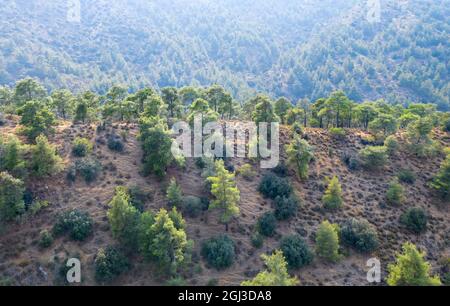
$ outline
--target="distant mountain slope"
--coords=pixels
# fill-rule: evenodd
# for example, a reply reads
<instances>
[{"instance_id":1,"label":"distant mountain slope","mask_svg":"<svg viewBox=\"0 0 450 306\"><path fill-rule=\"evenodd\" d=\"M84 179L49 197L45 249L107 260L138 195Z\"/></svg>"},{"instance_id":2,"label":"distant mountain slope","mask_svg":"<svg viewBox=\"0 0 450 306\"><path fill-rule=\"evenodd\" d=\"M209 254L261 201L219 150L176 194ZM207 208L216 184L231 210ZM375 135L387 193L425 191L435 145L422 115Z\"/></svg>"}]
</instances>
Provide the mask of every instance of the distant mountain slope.
<instances>
[{"instance_id":1,"label":"distant mountain slope","mask_svg":"<svg viewBox=\"0 0 450 306\"><path fill-rule=\"evenodd\" d=\"M0 10L0 84L11 84L27 75L38 78L49 88L93 89L103 93L112 83L125 83L134 88L150 85L154 87L196 85L219 83L227 87L239 99L246 99L256 91L263 91L273 95L285 95L295 101L300 98L316 99L337 88L344 89L355 100L386 98L391 101L404 101L408 100L438 103L441 109L447 109L450 95L449 74L449 0L422 1L412 0L403 5L397 5L398 1L381 1L381 22L370 24L366 18L368 8L364 0L343 1L321 0L314 1L270 0L265 1L237 0L218 1L204 0L147 1L143 0L108 1L81 0L81 23L67 21L67 0L3 0Z\"/></svg>"}]
</instances>

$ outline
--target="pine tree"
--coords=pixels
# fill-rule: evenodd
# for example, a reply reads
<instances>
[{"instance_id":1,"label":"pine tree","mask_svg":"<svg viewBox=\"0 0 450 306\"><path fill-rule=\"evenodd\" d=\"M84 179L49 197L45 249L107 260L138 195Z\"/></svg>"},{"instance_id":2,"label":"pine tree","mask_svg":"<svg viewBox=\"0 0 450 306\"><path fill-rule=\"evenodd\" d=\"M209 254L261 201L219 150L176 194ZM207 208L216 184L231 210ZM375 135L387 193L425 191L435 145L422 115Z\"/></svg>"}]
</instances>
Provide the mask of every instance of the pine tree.
<instances>
[{"instance_id":1,"label":"pine tree","mask_svg":"<svg viewBox=\"0 0 450 306\"><path fill-rule=\"evenodd\" d=\"M137 227L139 223L139 213L136 208L131 205L129 195L124 187L117 187L115 195L109 204L109 209L107 213L108 219L112 230L113 236L127 247L133 250L136 246L137 240Z\"/></svg>"},{"instance_id":2,"label":"pine tree","mask_svg":"<svg viewBox=\"0 0 450 306\"><path fill-rule=\"evenodd\" d=\"M55 146L51 145L48 140L45 136L41 135L36 138L36 145L31 148L31 153L32 155L30 165L32 171L34 175L39 177L48 176L55 174L62 170L62 160L57 154Z\"/></svg>"},{"instance_id":3,"label":"pine tree","mask_svg":"<svg viewBox=\"0 0 450 306\"><path fill-rule=\"evenodd\" d=\"M339 242L338 227L336 224L332 224L325 220L320 226L316 234L316 251L317 255L329 261L335 262L339 260L341 256L339 254Z\"/></svg>"},{"instance_id":4,"label":"pine tree","mask_svg":"<svg viewBox=\"0 0 450 306\"><path fill-rule=\"evenodd\" d=\"M175 178L172 178L166 192L166 197L170 206L173 206L178 207L181 205L182 201L182 191L180 187L177 183Z\"/></svg>"},{"instance_id":5,"label":"pine tree","mask_svg":"<svg viewBox=\"0 0 450 306\"><path fill-rule=\"evenodd\" d=\"M298 279L295 277L291 277L288 273L287 267L287 263L283 255L283 251L278 250L270 256L264 254L261 256L264 262L268 269L261 272L257 275L254 279L242 282L241 286L294 286L298 284Z\"/></svg>"},{"instance_id":6,"label":"pine tree","mask_svg":"<svg viewBox=\"0 0 450 306\"><path fill-rule=\"evenodd\" d=\"M388 285L393 286L433 286L441 284L439 277L430 275L431 265L424 260L425 254L424 252L420 252L414 244L407 242L402 246L403 254L397 254L396 262L388 266L389 274L387 281Z\"/></svg>"},{"instance_id":7,"label":"pine tree","mask_svg":"<svg viewBox=\"0 0 450 306\"><path fill-rule=\"evenodd\" d=\"M295 136L292 142L286 148L286 152L288 156L288 163L295 167L297 171L298 177L303 180L305 180L308 178L308 174L309 164L313 157L313 150L306 140L302 139L298 136Z\"/></svg>"},{"instance_id":8,"label":"pine tree","mask_svg":"<svg viewBox=\"0 0 450 306\"><path fill-rule=\"evenodd\" d=\"M28 101L22 107L18 109L18 114L22 116L20 122L22 126L22 133L27 136L30 141L34 141L36 137L42 134L47 135L51 134L54 130L53 127L56 123L55 117L53 113L40 101Z\"/></svg>"},{"instance_id":9,"label":"pine tree","mask_svg":"<svg viewBox=\"0 0 450 306\"><path fill-rule=\"evenodd\" d=\"M322 199L323 205L324 203L325 208L330 209L336 209L342 206L343 202L342 193L342 189L337 176L334 176L329 182L329 184Z\"/></svg>"},{"instance_id":10,"label":"pine tree","mask_svg":"<svg viewBox=\"0 0 450 306\"><path fill-rule=\"evenodd\" d=\"M436 175L435 175L434 179L431 184L430 184L432 188L436 190L438 194L443 200L448 201L450 200L450 154L448 154L442 163L440 169Z\"/></svg>"},{"instance_id":11,"label":"pine tree","mask_svg":"<svg viewBox=\"0 0 450 306\"><path fill-rule=\"evenodd\" d=\"M16 216L23 212L25 207L24 204L23 195L25 190L24 183L20 180L13 177L6 172L0 172L0 225L5 221L11 220Z\"/></svg>"},{"instance_id":12,"label":"pine tree","mask_svg":"<svg viewBox=\"0 0 450 306\"><path fill-rule=\"evenodd\" d=\"M239 208L237 205L240 199L240 193L238 188L236 187L235 176L234 174L229 172L225 169L223 160L218 160L215 164L216 173L215 176L209 177L207 179L211 184L211 193L215 198L210 205L210 209L219 209L221 212L220 222L226 225L226 230L228 230L228 224L233 217L239 215Z\"/></svg>"},{"instance_id":13,"label":"pine tree","mask_svg":"<svg viewBox=\"0 0 450 306\"><path fill-rule=\"evenodd\" d=\"M390 184L387 192L386 197L388 204L395 205L399 205L403 203L405 199L403 186L398 182L398 179L394 179Z\"/></svg>"},{"instance_id":14,"label":"pine tree","mask_svg":"<svg viewBox=\"0 0 450 306\"><path fill-rule=\"evenodd\" d=\"M26 162L24 158L26 148L20 141L16 136L12 135L7 138L0 137L0 171L6 171L13 175L13 176L23 178L26 174Z\"/></svg>"}]
</instances>

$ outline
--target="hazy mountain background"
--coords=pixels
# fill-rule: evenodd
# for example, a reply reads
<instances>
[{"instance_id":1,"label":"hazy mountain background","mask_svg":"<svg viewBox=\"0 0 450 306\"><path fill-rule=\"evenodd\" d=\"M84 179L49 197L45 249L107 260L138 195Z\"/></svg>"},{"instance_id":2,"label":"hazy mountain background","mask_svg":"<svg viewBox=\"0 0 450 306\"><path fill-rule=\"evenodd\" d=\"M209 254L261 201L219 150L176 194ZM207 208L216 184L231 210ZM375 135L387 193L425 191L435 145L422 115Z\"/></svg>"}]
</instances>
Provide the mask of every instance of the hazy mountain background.
<instances>
[{"instance_id":1,"label":"hazy mountain background","mask_svg":"<svg viewBox=\"0 0 450 306\"><path fill-rule=\"evenodd\" d=\"M28 76L38 78L49 90L64 87L74 90L92 89L102 94L114 83L128 84L132 90L147 86L154 87L221 84L231 91L237 99L244 100L257 91L265 92L273 96L286 96L294 101L305 97L313 100L327 95L333 90L342 89L355 101L384 98L391 102L419 101L437 103L441 110L449 110L450 84L449 80L450 54L450 0L423 0L395 1L381 0L381 22L370 23L366 18L369 8L366 0L302 0L226 0L222 1L206 0L112 0L106 1L81 0L81 22L69 22L66 17L70 0L0 0L0 84L14 85L16 81Z\"/></svg>"}]
</instances>

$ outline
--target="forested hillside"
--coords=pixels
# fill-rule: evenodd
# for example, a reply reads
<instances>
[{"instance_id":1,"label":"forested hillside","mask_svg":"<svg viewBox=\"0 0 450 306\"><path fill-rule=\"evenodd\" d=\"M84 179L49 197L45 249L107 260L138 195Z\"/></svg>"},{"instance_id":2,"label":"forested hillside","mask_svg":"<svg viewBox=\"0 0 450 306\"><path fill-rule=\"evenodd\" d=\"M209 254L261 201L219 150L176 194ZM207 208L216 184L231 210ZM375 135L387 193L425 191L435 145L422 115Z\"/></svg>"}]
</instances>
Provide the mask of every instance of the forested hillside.
<instances>
[{"instance_id":1,"label":"forested hillside","mask_svg":"<svg viewBox=\"0 0 450 306\"><path fill-rule=\"evenodd\" d=\"M123 1L81 1L81 23L67 21L67 1L19 0L2 0L0 8L0 84L13 86L17 80L28 76L38 78L49 90L66 87L77 92L89 89L104 94L112 84L125 84L133 91L144 87L161 88L168 86L182 87L187 85L206 86L217 83L226 87L236 99L244 101L256 92L267 92L274 97L283 95L294 101L304 97L313 100L327 96L336 89L343 89L355 102L384 98L390 102L430 102L438 104L439 110L447 110L450 96L449 73L449 28L450 4L448 0L424 1L381 1L381 22L371 23L366 18L368 9L365 1L295 1L281 0L255 1L244 0L160 1L129 0Z\"/></svg>"}]
</instances>

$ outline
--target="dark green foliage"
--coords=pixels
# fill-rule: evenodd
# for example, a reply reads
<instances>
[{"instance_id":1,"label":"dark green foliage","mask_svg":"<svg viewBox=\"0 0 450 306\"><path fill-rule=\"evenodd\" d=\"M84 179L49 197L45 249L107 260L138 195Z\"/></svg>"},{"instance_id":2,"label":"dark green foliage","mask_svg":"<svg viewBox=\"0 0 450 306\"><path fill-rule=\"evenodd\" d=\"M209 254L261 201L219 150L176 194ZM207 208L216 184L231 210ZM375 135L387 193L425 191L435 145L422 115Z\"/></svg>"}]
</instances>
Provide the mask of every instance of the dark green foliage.
<instances>
[{"instance_id":1,"label":"dark green foliage","mask_svg":"<svg viewBox=\"0 0 450 306\"><path fill-rule=\"evenodd\" d=\"M121 274L125 272L130 268L130 264L128 259L117 249L113 247L109 247L105 249L107 250L100 249L97 254L95 258L95 278L97 282L102 283L107 283L113 280Z\"/></svg>"},{"instance_id":2,"label":"dark green foliage","mask_svg":"<svg viewBox=\"0 0 450 306\"><path fill-rule=\"evenodd\" d=\"M434 178L430 185L437 193L439 197L445 201L449 201L450 199L450 154L448 154L442 163L440 169Z\"/></svg>"},{"instance_id":3,"label":"dark green foliage","mask_svg":"<svg viewBox=\"0 0 450 306\"><path fill-rule=\"evenodd\" d=\"M123 152L124 150L124 145L123 141L119 136L115 135L110 135L108 138L107 142L108 148L112 151L119 152Z\"/></svg>"},{"instance_id":4,"label":"dark green foliage","mask_svg":"<svg viewBox=\"0 0 450 306\"><path fill-rule=\"evenodd\" d=\"M251 240L252 246L258 249L262 247L264 242L264 238L261 234L257 233L255 233L251 236Z\"/></svg>"},{"instance_id":5,"label":"dark green foliage","mask_svg":"<svg viewBox=\"0 0 450 306\"><path fill-rule=\"evenodd\" d=\"M183 212L188 216L194 218L199 216L201 212L205 210L204 205L201 198L194 196L187 196L183 198L182 204Z\"/></svg>"},{"instance_id":6,"label":"dark green foliage","mask_svg":"<svg viewBox=\"0 0 450 306\"><path fill-rule=\"evenodd\" d=\"M403 224L411 231L417 234L421 233L425 231L427 227L428 218L426 213L423 209L419 208L410 208L402 215L400 219L402 224Z\"/></svg>"},{"instance_id":7,"label":"dark green foliage","mask_svg":"<svg viewBox=\"0 0 450 306\"><path fill-rule=\"evenodd\" d=\"M92 150L93 145L92 144L88 139L82 138L76 138L73 144L72 151L73 155L77 157L84 157L89 154Z\"/></svg>"},{"instance_id":8,"label":"dark green foliage","mask_svg":"<svg viewBox=\"0 0 450 306\"><path fill-rule=\"evenodd\" d=\"M128 188L128 192L130 196L130 204L134 207L140 212L144 212L144 206L146 202L149 198L150 197L150 193L146 192L136 185L133 185Z\"/></svg>"},{"instance_id":9,"label":"dark green foliage","mask_svg":"<svg viewBox=\"0 0 450 306\"><path fill-rule=\"evenodd\" d=\"M287 165L282 161L280 161L280 162L275 168L271 169L271 171L280 177L285 177L289 175L289 169Z\"/></svg>"},{"instance_id":10,"label":"dark green foliage","mask_svg":"<svg viewBox=\"0 0 450 306\"><path fill-rule=\"evenodd\" d=\"M92 157L87 157L76 161L75 165L76 166L69 169L69 172L67 177L71 180L75 177L72 175L77 173L80 174L86 182L86 183L90 183L96 180L102 169L102 167L100 163L96 158Z\"/></svg>"},{"instance_id":11,"label":"dark green foliage","mask_svg":"<svg viewBox=\"0 0 450 306\"><path fill-rule=\"evenodd\" d=\"M263 178L259 186L259 192L263 194L265 197L269 198L274 199L279 196L283 197L284 196L289 196L292 191L292 187L289 183L287 179L279 177L272 173L267 173Z\"/></svg>"},{"instance_id":12,"label":"dark green foliage","mask_svg":"<svg viewBox=\"0 0 450 306\"><path fill-rule=\"evenodd\" d=\"M342 242L347 245L352 247L361 252L371 252L377 248L379 244L378 237L377 233L374 227L369 224L366 220L360 220L353 218L346 220L341 226L340 229L340 237Z\"/></svg>"},{"instance_id":13,"label":"dark green foliage","mask_svg":"<svg viewBox=\"0 0 450 306\"><path fill-rule=\"evenodd\" d=\"M277 220L273 212L268 212L264 214L258 219L257 227L258 231L261 235L268 237L272 237L275 234L277 222Z\"/></svg>"},{"instance_id":14,"label":"dark green foliage","mask_svg":"<svg viewBox=\"0 0 450 306\"><path fill-rule=\"evenodd\" d=\"M53 242L53 238L52 234L48 231L46 230L42 230L40 234L39 245L41 248L46 248L50 247Z\"/></svg>"},{"instance_id":15,"label":"dark green foliage","mask_svg":"<svg viewBox=\"0 0 450 306\"><path fill-rule=\"evenodd\" d=\"M280 248L283 253L290 269L297 269L310 264L313 260L314 256L304 240L298 235L292 235L283 237L280 243Z\"/></svg>"},{"instance_id":16,"label":"dark green foliage","mask_svg":"<svg viewBox=\"0 0 450 306\"><path fill-rule=\"evenodd\" d=\"M225 235L219 235L221 236L214 237L208 240L204 241L202 245L202 249L201 253L204 259L213 267L219 270L224 269L231 266L235 259L235 245L233 240L229 236Z\"/></svg>"},{"instance_id":17,"label":"dark green foliage","mask_svg":"<svg viewBox=\"0 0 450 306\"><path fill-rule=\"evenodd\" d=\"M73 240L82 241L92 234L93 230L93 222L91 218L87 212L83 212L78 210L71 210L65 212L58 217L53 227L53 233L56 237L67 233Z\"/></svg>"},{"instance_id":18,"label":"dark green foliage","mask_svg":"<svg viewBox=\"0 0 450 306\"><path fill-rule=\"evenodd\" d=\"M23 198L25 189L24 184L20 179L16 179L6 172L0 172L0 226L3 221L8 221L13 219L24 211L24 202Z\"/></svg>"},{"instance_id":19,"label":"dark green foliage","mask_svg":"<svg viewBox=\"0 0 450 306\"><path fill-rule=\"evenodd\" d=\"M416 179L416 176L414 172L410 170L406 169L401 169L403 170L400 170L397 176L400 182L401 182L409 184L414 184Z\"/></svg>"},{"instance_id":20,"label":"dark green foliage","mask_svg":"<svg viewBox=\"0 0 450 306\"><path fill-rule=\"evenodd\" d=\"M366 169L373 170L379 169L385 166L387 162L387 158L388 156L386 147L382 146L370 146L363 149L359 152L359 157L361 160L362 164Z\"/></svg>"},{"instance_id":21,"label":"dark green foliage","mask_svg":"<svg viewBox=\"0 0 450 306\"><path fill-rule=\"evenodd\" d=\"M292 195L288 197L282 197L278 196L275 200L274 202L275 208L275 217L279 220L285 220L289 219L295 215L298 210L300 206L300 202L297 196L293 195Z\"/></svg>"}]
</instances>

